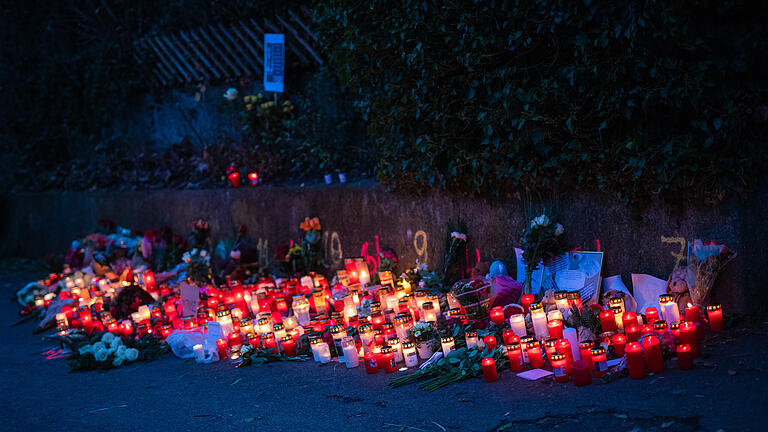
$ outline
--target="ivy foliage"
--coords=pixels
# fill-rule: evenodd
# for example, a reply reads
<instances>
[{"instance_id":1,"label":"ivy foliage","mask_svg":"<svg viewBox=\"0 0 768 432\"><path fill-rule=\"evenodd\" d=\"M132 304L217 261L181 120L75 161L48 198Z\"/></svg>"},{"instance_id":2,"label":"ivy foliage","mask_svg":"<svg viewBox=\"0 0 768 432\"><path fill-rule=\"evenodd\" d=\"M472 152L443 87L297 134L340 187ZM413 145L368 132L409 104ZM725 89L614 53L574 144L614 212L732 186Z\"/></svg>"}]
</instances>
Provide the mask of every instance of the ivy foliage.
<instances>
[{"instance_id":1,"label":"ivy foliage","mask_svg":"<svg viewBox=\"0 0 768 432\"><path fill-rule=\"evenodd\" d=\"M430 0L375 1L323 0L315 5L315 28L340 81L346 84L381 153L377 177L388 186L408 190L430 187L502 198L518 191L602 190L635 205L655 199L716 202L732 194L742 194L754 183L767 163L763 148L768 113L765 82L760 81L768 71L763 54L768 46L765 4L743 0L643 0L476 0L471 4Z\"/></svg>"}]
</instances>

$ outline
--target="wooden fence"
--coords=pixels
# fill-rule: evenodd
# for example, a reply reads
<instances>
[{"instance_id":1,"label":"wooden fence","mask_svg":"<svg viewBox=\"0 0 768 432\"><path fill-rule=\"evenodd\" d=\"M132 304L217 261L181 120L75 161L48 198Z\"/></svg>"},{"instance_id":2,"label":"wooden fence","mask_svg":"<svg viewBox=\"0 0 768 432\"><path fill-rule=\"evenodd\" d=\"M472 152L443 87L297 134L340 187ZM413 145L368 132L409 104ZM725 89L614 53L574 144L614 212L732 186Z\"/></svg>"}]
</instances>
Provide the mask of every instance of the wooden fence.
<instances>
[{"instance_id":1,"label":"wooden fence","mask_svg":"<svg viewBox=\"0 0 768 432\"><path fill-rule=\"evenodd\" d=\"M303 9L300 16L291 12L285 17L275 16L273 20L264 19L260 24L251 19L228 25L215 24L167 35L160 35L139 39L136 43L136 60L141 63L152 62L152 72L155 83L160 86L168 87L203 81L208 81L239 77L244 75L259 76L263 75L263 42L265 33L281 33L285 34L287 63L295 62L302 66L322 65L323 61L314 48L317 38L309 28L311 12Z\"/></svg>"}]
</instances>

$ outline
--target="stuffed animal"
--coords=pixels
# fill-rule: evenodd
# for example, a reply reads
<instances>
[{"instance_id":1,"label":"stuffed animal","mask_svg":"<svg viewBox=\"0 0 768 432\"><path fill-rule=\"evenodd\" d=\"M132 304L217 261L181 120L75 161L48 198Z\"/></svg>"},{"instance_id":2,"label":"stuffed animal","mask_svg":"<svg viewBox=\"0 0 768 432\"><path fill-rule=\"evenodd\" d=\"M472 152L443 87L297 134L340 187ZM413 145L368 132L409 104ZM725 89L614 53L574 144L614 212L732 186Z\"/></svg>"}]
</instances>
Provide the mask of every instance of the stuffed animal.
<instances>
[{"instance_id":1,"label":"stuffed animal","mask_svg":"<svg viewBox=\"0 0 768 432\"><path fill-rule=\"evenodd\" d=\"M684 311L687 305L692 302L692 301L689 289L689 277L687 268L678 268L671 274L667 284L666 292L675 296L675 300L680 311Z\"/></svg>"}]
</instances>

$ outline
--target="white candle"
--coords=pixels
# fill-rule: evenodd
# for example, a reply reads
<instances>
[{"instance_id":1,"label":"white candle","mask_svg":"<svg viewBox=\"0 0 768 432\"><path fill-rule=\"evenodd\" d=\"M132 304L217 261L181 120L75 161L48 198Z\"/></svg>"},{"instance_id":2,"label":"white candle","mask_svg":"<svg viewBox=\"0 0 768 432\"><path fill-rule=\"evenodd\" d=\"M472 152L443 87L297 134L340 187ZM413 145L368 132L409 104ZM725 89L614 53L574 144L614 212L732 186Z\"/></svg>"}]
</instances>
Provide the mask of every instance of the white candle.
<instances>
[{"instance_id":1,"label":"white candle","mask_svg":"<svg viewBox=\"0 0 768 432\"><path fill-rule=\"evenodd\" d=\"M546 315L543 310L539 309L531 312L531 316L534 330L535 337L540 340L549 338L547 323L547 319Z\"/></svg>"},{"instance_id":2,"label":"white candle","mask_svg":"<svg viewBox=\"0 0 768 432\"><path fill-rule=\"evenodd\" d=\"M450 352L454 350L455 348L454 338L452 337L444 337L442 338L441 339L441 345L442 351L444 356L447 356Z\"/></svg>"},{"instance_id":3,"label":"white candle","mask_svg":"<svg viewBox=\"0 0 768 432\"><path fill-rule=\"evenodd\" d=\"M388 339L388 345L392 348L394 355L394 359L396 363L402 362L404 360L403 355L402 345L399 338L395 338Z\"/></svg>"},{"instance_id":4,"label":"white candle","mask_svg":"<svg viewBox=\"0 0 768 432\"><path fill-rule=\"evenodd\" d=\"M314 283L313 279L309 276L303 276L300 280L300 282L301 286L309 288L310 290L314 288Z\"/></svg>"},{"instance_id":5,"label":"white candle","mask_svg":"<svg viewBox=\"0 0 768 432\"><path fill-rule=\"evenodd\" d=\"M205 358L205 354L204 349L202 344L196 344L193 346L193 350L196 360L199 361L203 361Z\"/></svg>"},{"instance_id":6,"label":"white candle","mask_svg":"<svg viewBox=\"0 0 768 432\"><path fill-rule=\"evenodd\" d=\"M563 337L569 341L572 352L573 358L574 361L581 360L580 348L578 339L578 335L576 329L572 328L567 328L563 330Z\"/></svg>"},{"instance_id":7,"label":"white candle","mask_svg":"<svg viewBox=\"0 0 768 432\"><path fill-rule=\"evenodd\" d=\"M548 321L551 321L556 319L563 320L564 322L563 313L558 309L554 309L556 310L552 310L547 313L547 317Z\"/></svg>"},{"instance_id":8,"label":"white candle","mask_svg":"<svg viewBox=\"0 0 768 432\"><path fill-rule=\"evenodd\" d=\"M418 365L418 357L417 352L415 346L412 342L407 342L403 344L403 354L405 362L406 367L414 367Z\"/></svg>"},{"instance_id":9,"label":"white candle","mask_svg":"<svg viewBox=\"0 0 768 432\"><path fill-rule=\"evenodd\" d=\"M359 357L358 352L356 348L355 343L353 337L345 336L342 341L343 360L346 364L347 368L351 368L358 367L359 363Z\"/></svg>"},{"instance_id":10,"label":"white candle","mask_svg":"<svg viewBox=\"0 0 768 432\"><path fill-rule=\"evenodd\" d=\"M527 336L527 333L524 316L521 314L515 314L510 317L509 320L511 328L515 334L519 337L523 337Z\"/></svg>"},{"instance_id":11,"label":"white candle","mask_svg":"<svg viewBox=\"0 0 768 432\"><path fill-rule=\"evenodd\" d=\"M662 318L669 323L673 322L680 321L680 314L677 302L674 301L672 296L660 296L660 307Z\"/></svg>"},{"instance_id":12,"label":"white candle","mask_svg":"<svg viewBox=\"0 0 768 432\"><path fill-rule=\"evenodd\" d=\"M478 346L478 337L476 332L466 332L465 335L467 349L469 349L474 348Z\"/></svg>"},{"instance_id":13,"label":"white candle","mask_svg":"<svg viewBox=\"0 0 768 432\"><path fill-rule=\"evenodd\" d=\"M320 362L324 364L330 362L331 356L329 346L326 342L321 342L317 344L318 358Z\"/></svg>"}]
</instances>

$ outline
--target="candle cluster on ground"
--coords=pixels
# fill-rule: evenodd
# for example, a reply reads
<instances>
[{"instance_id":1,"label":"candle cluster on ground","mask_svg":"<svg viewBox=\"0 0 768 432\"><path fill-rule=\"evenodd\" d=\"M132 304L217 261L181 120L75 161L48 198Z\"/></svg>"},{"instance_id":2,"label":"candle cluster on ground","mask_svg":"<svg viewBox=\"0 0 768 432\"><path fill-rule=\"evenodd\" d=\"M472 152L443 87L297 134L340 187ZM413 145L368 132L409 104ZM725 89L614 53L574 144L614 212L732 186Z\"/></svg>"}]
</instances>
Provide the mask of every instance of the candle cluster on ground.
<instances>
[{"instance_id":1,"label":"candle cluster on ground","mask_svg":"<svg viewBox=\"0 0 768 432\"><path fill-rule=\"evenodd\" d=\"M567 325L571 316L585 312L579 292L556 291L553 302L536 302L534 296L525 293L521 299L521 312L505 316L505 307L492 307L483 318L491 327L482 330L466 327L470 317L454 296L412 289L413 283L382 274L383 285L370 285L371 275L364 259L345 259L345 269L333 286L323 275L313 274L298 278L274 279L267 276L252 284L231 280L219 287L209 285L200 287L195 310L186 310L191 303L183 301L179 286L159 283L150 269L122 280L52 275L47 283L51 292L35 297L33 306L45 312L54 300L64 301L55 316L56 332L63 337L76 328L88 333L106 331L124 338L154 337L165 340L177 332L194 331L208 334L212 322L220 333L214 348L198 343L192 347L194 358L201 362L214 354L221 359L238 359L250 350L261 350L275 355L294 357L303 352L301 337L305 337L313 360L322 364L335 360L351 368L359 367L361 362L368 374L388 373L415 368L432 357L435 350L445 357L453 356L461 346L482 352L481 371L487 383L497 381L499 372L506 367L517 373L530 369L552 369L555 382L585 385L614 371L626 369L631 378L638 379L665 370L664 354L676 356L679 370L690 370L700 353L705 326L716 332L723 329L723 311L720 305L707 306L703 315L699 306L688 304L682 317L676 302L667 294L660 296L658 307L649 307L640 313L627 309L623 299L610 299L607 309L596 311L602 332L592 338L579 339L580 331ZM119 295L127 289L143 291L155 301L139 306L118 323L111 311ZM452 334L444 334L448 322L451 330ZM614 367L608 365L620 358ZM499 352L505 361L499 362Z\"/></svg>"}]
</instances>

